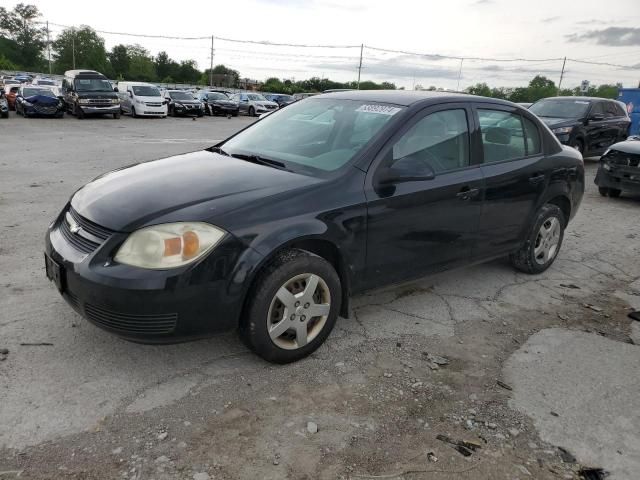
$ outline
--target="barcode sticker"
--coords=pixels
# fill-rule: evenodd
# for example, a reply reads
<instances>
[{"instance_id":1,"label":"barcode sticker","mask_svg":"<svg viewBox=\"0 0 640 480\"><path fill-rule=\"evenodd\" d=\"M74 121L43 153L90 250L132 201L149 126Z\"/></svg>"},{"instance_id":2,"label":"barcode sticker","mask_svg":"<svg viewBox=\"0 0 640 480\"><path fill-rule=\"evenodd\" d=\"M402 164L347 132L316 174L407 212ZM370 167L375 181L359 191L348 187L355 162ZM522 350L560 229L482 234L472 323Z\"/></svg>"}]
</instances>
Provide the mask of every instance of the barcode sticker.
<instances>
[{"instance_id":1,"label":"barcode sticker","mask_svg":"<svg viewBox=\"0 0 640 480\"><path fill-rule=\"evenodd\" d=\"M394 115L400 111L401 109L397 107L388 106L386 105L381 105L371 104L369 105L363 105L356 109L356 112L373 113L385 115Z\"/></svg>"}]
</instances>

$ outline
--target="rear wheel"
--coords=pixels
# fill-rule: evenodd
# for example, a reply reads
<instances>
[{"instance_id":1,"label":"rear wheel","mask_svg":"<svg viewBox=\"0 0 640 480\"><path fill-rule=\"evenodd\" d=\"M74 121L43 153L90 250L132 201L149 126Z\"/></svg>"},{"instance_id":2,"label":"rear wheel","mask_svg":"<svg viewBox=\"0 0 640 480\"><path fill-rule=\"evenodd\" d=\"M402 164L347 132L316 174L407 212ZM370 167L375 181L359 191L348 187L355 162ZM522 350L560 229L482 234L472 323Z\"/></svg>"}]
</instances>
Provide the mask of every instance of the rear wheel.
<instances>
[{"instance_id":1,"label":"rear wheel","mask_svg":"<svg viewBox=\"0 0 640 480\"><path fill-rule=\"evenodd\" d=\"M599 194L602 196L606 197L609 193L609 188L605 187L598 187Z\"/></svg>"},{"instance_id":2,"label":"rear wheel","mask_svg":"<svg viewBox=\"0 0 640 480\"><path fill-rule=\"evenodd\" d=\"M510 255L510 261L515 268L526 273L533 274L541 273L550 267L554 261L562 245L566 220L562 211L557 205L547 204L540 208L536 216L532 227L524 245L516 252Z\"/></svg>"},{"instance_id":3,"label":"rear wheel","mask_svg":"<svg viewBox=\"0 0 640 480\"><path fill-rule=\"evenodd\" d=\"M621 190L619 189L610 188L608 192L608 195L613 198L617 198L620 197L621 193Z\"/></svg>"},{"instance_id":4,"label":"rear wheel","mask_svg":"<svg viewBox=\"0 0 640 480\"><path fill-rule=\"evenodd\" d=\"M303 250L290 250L281 253L259 275L251 291L240 331L242 338L253 351L266 360L277 363L289 363L300 359L312 353L324 342L333 328L340 310L341 298L340 280L332 265L322 258Z\"/></svg>"}]
</instances>

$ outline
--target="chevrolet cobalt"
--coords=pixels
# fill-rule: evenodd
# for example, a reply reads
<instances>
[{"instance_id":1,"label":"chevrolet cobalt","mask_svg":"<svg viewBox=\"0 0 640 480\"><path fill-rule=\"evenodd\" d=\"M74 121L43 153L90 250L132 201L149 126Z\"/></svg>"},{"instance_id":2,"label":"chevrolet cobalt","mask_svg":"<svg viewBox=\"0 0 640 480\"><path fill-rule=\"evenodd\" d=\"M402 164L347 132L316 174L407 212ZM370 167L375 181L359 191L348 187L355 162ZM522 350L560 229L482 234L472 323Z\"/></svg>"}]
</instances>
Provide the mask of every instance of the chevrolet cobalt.
<instances>
[{"instance_id":1,"label":"chevrolet cobalt","mask_svg":"<svg viewBox=\"0 0 640 480\"><path fill-rule=\"evenodd\" d=\"M281 109L206 150L133 165L101 175L74 193L46 233L45 271L67 302L93 324L132 341L162 343L200 337L235 327L252 350L271 362L286 363L302 358L317 349L329 335L339 315L348 316L351 294L468 264L508 256L516 269L533 274L543 272L553 263L561 247L565 228L579 207L584 189L584 167L580 153L562 145L547 127L528 110L506 101L457 94L392 91L345 91L316 96Z\"/></svg>"}]
</instances>

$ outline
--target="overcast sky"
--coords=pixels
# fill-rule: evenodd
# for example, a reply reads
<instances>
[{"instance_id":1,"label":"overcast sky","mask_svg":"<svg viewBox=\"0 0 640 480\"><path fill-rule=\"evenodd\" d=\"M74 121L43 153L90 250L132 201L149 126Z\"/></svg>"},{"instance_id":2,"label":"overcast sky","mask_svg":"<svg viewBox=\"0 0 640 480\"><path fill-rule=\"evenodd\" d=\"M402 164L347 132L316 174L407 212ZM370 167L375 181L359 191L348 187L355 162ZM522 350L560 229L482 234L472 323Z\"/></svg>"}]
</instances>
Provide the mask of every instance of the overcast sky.
<instances>
[{"instance_id":1,"label":"overcast sky","mask_svg":"<svg viewBox=\"0 0 640 480\"><path fill-rule=\"evenodd\" d=\"M245 0L241 2L194 0L187 2L159 2L112 0L97 2L82 0L25 0L38 6L47 21L68 25L87 24L98 30L172 36L215 36L232 39L301 44L344 45L366 45L386 49L441 55L503 59L514 58L540 59L534 62L463 61L460 88L482 81L494 86L522 85L539 72L558 82L562 61L541 61L563 57L638 66L634 70L578 64L568 61L563 86L574 86L587 79L594 83L622 83L626 86L638 86L640 77L640 0L577 1L543 0L448 0L438 1L416 0ZM262 80L269 76L300 79L317 75L343 81L356 79L360 48L293 48L237 43L215 39L214 64L223 63L240 71L242 76ZM361 79L388 80L410 89L415 85L457 88L460 60L382 52L365 48ZM137 38L104 34L107 48L119 43L139 43L153 54L165 49L174 60L194 58L202 70L209 65L210 40L176 40ZM10 8L17 2L0 0L0 5Z\"/></svg>"}]
</instances>

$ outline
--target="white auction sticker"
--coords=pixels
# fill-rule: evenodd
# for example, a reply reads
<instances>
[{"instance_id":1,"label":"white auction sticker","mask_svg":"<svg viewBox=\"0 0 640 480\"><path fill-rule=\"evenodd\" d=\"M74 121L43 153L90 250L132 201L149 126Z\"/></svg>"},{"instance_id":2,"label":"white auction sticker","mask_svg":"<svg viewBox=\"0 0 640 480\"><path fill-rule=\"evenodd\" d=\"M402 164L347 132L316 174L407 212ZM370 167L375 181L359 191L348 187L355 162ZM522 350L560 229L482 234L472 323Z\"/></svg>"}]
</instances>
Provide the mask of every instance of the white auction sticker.
<instances>
[{"instance_id":1,"label":"white auction sticker","mask_svg":"<svg viewBox=\"0 0 640 480\"><path fill-rule=\"evenodd\" d=\"M386 105L381 105L372 104L368 105L362 105L356 109L356 112L374 113L378 114L387 115L394 115L400 111L401 109L397 107L388 106Z\"/></svg>"}]
</instances>

